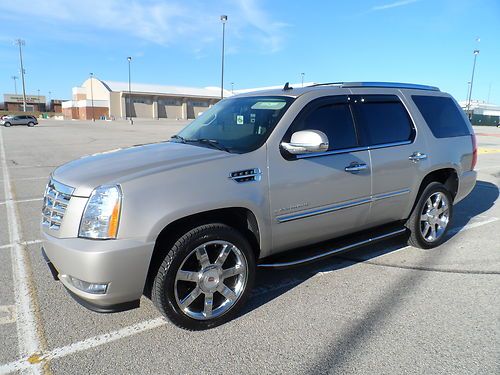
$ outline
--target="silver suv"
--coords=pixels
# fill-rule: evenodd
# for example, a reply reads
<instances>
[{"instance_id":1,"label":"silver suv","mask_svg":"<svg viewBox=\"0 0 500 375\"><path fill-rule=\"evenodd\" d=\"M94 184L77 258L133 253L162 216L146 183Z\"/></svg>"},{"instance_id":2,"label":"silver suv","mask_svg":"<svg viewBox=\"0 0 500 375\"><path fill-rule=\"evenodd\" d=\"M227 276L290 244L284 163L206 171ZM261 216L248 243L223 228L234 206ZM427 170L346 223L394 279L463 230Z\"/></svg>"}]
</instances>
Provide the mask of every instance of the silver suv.
<instances>
[{"instance_id":1,"label":"silver suv","mask_svg":"<svg viewBox=\"0 0 500 375\"><path fill-rule=\"evenodd\" d=\"M38 124L37 118L31 115L7 115L9 116L4 116L0 121L0 125L2 125L6 127L9 127L13 125L26 125L30 127L34 126Z\"/></svg>"},{"instance_id":2,"label":"silver suv","mask_svg":"<svg viewBox=\"0 0 500 375\"><path fill-rule=\"evenodd\" d=\"M45 194L42 219L43 254L53 274L79 303L97 312L113 312L137 307L142 294L150 297L161 313L178 326L192 330L214 327L234 317L247 298L254 282L257 267L288 267L315 260L368 243L407 233L409 244L421 248L432 248L445 241L455 204L469 194L475 185L476 143L471 125L454 99L436 88L418 85L378 83L339 83L257 92L231 97L215 105L170 140L85 157L57 168L51 176Z\"/></svg>"}]
</instances>

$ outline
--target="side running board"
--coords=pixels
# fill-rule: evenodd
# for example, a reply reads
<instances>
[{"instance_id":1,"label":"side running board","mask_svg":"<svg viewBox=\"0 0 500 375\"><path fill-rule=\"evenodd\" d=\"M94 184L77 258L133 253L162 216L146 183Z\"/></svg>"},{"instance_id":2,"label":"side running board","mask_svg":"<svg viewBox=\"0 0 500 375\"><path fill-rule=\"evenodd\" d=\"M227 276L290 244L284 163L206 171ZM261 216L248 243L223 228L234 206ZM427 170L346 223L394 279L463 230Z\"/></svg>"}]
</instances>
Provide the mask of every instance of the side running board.
<instances>
[{"instance_id":1,"label":"side running board","mask_svg":"<svg viewBox=\"0 0 500 375\"><path fill-rule=\"evenodd\" d=\"M343 246L330 248L326 249L326 250L315 255L289 261L266 262L266 260L262 263L258 264L259 268L267 269L271 268L275 269L280 268L286 268L304 264L320 260L340 253L355 249L356 248L383 240L400 235L406 232L406 228L401 228L399 229L373 236L358 242L353 242Z\"/></svg>"}]
</instances>

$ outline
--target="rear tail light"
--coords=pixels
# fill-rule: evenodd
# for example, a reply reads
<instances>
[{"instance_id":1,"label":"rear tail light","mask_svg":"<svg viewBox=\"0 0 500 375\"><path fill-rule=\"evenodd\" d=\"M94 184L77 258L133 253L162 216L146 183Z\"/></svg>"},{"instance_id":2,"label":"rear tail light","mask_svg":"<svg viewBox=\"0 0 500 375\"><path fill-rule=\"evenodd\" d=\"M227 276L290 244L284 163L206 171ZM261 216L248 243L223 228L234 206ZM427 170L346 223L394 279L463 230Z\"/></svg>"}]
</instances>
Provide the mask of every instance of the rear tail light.
<instances>
[{"instance_id":1,"label":"rear tail light","mask_svg":"<svg viewBox=\"0 0 500 375\"><path fill-rule=\"evenodd\" d=\"M471 167L471 170L474 170L475 167L477 162L477 143L475 134L471 134L473 151Z\"/></svg>"}]
</instances>

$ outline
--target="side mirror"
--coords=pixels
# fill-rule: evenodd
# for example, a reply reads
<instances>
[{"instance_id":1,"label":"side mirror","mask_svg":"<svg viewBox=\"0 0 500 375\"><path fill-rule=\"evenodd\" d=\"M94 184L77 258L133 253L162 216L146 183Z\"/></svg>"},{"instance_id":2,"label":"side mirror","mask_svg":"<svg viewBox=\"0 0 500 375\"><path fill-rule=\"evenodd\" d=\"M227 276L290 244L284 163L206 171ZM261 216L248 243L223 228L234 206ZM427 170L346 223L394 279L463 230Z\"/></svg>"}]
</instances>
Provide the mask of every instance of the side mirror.
<instances>
[{"instance_id":1,"label":"side mirror","mask_svg":"<svg viewBox=\"0 0 500 375\"><path fill-rule=\"evenodd\" d=\"M325 133L318 130L304 130L293 133L291 137L290 143L284 142L281 143L281 147L285 150L291 154L296 155L311 153L324 152L328 150L329 144L328 138Z\"/></svg>"}]
</instances>

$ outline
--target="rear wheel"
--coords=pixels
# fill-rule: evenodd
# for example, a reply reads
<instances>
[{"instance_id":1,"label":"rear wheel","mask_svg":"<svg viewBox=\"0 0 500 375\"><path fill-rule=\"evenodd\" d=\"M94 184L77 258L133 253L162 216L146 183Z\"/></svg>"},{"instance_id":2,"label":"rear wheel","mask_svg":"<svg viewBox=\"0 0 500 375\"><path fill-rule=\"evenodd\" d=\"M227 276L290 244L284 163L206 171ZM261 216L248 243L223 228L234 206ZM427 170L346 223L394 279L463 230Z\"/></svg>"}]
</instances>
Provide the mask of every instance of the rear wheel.
<instances>
[{"instance_id":1,"label":"rear wheel","mask_svg":"<svg viewBox=\"0 0 500 375\"><path fill-rule=\"evenodd\" d=\"M190 330L201 330L215 327L232 319L245 302L252 287L255 274L255 262L253 253L250 245L244 236L236 230L226 225L219 223L203 225L191 230L178 239L165 258L154 280L152 291L152 300L161 313L176 325L182 328Z\"/></svg>"},{"instance_id":2,"label":"rear wheel","mask_svg":"<svg viewBox=\"0 0 500 375\"><path fill-rule=\"evenodd\" d=\"M452 218L453 208L453 200L450 193L443 184L436 182L432 182L425 188L406 225L411 232L408 242L410 246L426 249L436 247L443 243Z\"/></svg>"},{"instance_id":3,"label":"rear wheel","mask_svg":"<svg viewBox=\"0 0 500 375\"><path fill-rule=\"evenodd\" d=\"M4 124L5 127L10 127L11 125L11 123L9 122L7 122L5 123Z\"/></svg>"},{"instance_id":4,"label":"rear wheel","mask_svg":"<svg viewBox=\"0 0 500 375\"><path fill-rule=\"evenodd\" d=\"M29 122L28 125L28 127L33 127L35 125L34 122Z\"/></svg>"}]
</instances>

